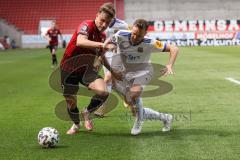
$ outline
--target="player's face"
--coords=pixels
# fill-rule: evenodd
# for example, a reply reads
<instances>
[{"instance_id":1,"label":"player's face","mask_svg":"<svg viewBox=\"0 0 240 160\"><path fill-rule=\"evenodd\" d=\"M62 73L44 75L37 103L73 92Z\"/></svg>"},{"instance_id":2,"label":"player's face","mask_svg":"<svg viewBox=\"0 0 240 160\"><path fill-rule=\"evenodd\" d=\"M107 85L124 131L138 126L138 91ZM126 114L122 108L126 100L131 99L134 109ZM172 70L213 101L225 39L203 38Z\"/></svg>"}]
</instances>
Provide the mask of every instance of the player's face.
<instances>
[{"instance_id":1,"label":"player's face","mask_svg":"<svg viewBox=\"0 0 240 160\"><path fill-rule=\"evenodd\" d=\"M56 23L53 22L51 27L53 28L51 29L55 29L56 27Z\"/></svg>"},{"instance_id":2,"label":"player's face","mask_svg":"<svg viewBox=\"0 0 240 160\"><path fill-rule=\"evenodd\" d=\"M143 29L141 29L135 26L134 25L132 29L131 38L130 39L132 44L137 44L141 42L144 38L145 34L146 36L146 31Z\"/></svg>"},{"instance_id":3,"label":"player's face","mask_svg":"<svg viewBox=\"0 0 240 160\"><path fill-rule=\"evenodd\" d=\"M113 19L109 17L109 15L104 12L100 12L102 13L98 13L96 19L95 18L95 23L99 31L101 32L105 31L111 22L112 20Z\"/></svg>"}]
</instances>

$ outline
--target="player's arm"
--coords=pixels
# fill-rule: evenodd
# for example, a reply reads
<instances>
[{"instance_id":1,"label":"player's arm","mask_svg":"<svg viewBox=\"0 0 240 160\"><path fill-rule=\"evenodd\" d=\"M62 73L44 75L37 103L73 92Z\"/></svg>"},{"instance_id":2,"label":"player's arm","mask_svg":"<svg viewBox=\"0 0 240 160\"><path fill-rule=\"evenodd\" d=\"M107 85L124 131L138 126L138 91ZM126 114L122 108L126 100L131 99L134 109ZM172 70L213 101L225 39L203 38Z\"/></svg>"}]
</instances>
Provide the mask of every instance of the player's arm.
<instances>
[{"instance_id":1,"label":"player's arm","mask_svg":"<svg viewBox=\"0 0 240 160\"><path fill-rule=\"evenodd\" d=\"M63 37L61 32L60 31L59 29L58 34L60 37L61 42L63 42Z\"/></svg>"},{"instance_id":2,"label":"player's arm","mask_svg":"<svg viewBox=\"0 0 240 160\"><path fill-rule=\"evenodd\" d=\"M88 39L88 36L86 35L79 34L77 38L76 46L82 47L85 48L98 48L102 50L113 50L114 48L113 46L105 43L92 41Z\"/></svg>"},{"instance_id":3,"label":"player's arm","mask_svg":"<svg viewBox=\"0 0 240 160\"><path fill-rule=\"evenodd\" d=\"M101 58L103 64L112 74L114 78L118 80L122 80L123 74L123 73L113 69L113 67L112 69L109 63L104 55L102 55Z\"/></svg>"},{"instance_id":4,"label":"player's arm","mask_svg":"<svg viewBox=\"0 0 240 160\"><path fill-rule=\"evenodd\" d=\"M112 69L109 64L105 56L103 55L107 52L105 51L113 51L111 52L116 53L117 48L117 44L116 37L118 35L115 34L113 35L104 42L104 46L106 49L106 45L108 49L109 47L109 49L104 51L103 53L102 51L101 59L103 64L108 70L112 72Z\"/></svg>"},{"instance_id":5,"label":"player's arm","mask_svg":"<svg viewBox=\"0 0 240 160\"><path fill-rule=\"evenodd\" d=\"M52 40L51 39L49 35L49 31L47 31L43 36L48 42Z\"/></svg>"},{"instance_id":6,"label":"player's arm","mask_svg":"<svg viewBox=\"0 0 240 160\"><path fill-rule=\"evenodd\" d=\"M164 74L164 76L166 76L170 74L173 74L173 70L172 69L176 59L179 52L179 51L178 47L173 44L167 44L165 52L169 52L170 56L167 64L166 67L167 70L166 71Z\"/></svg>"},{"instance_id":7,"label":"player's arm","mask_svg":"<svg viewBox=\"0 0 240 160\"><path fill-rule=\"evenodd\" d=\"M154 51L163 52L168 52L170 56L167 64L165 69L160 71L164 73L164 76L166 76L170 74L173 74L173 70L172 69L174 65L176 59L179 52L179 50L177 46L173 44L165 43L161 41L156 40L153 42L154 46Z\"/></svg>"},{"instance_id":8,"label":"player's arm","mask_svg":"<svg viewBox=\"0 0 240 160\"><path fill-rule=\"evenodd\" d=\"M77 41L76 46L82 47L85 48L99 48L103 47L103 44L105 43L97 42L89 40L87 35L79 34L77 38Z\"/></svg>"},{"instance_id":9,"label":"player's arm","mask_svg":"<svg viewBox=\"0 0 240 160\"><path fill-rule=\"evenodd\" d=\"M97 42L89 40L89 35L93 34L92 33L92 28L91 30L92 26L90 24L86 23L81 23L78 28L77 31L77 35L78 33L76 45L77 46L84 48L90 48L94 49L95 48L99 48L99 49L103 48L103 43L99 42Z\"/></svg>"},{"instance_id":10,"label":"player's arm","mask_svg":"<svg viewBox=\"0 0 240 160\"><path fill-rule=\"evenodd\" d=\"M103 48L101 52L100 51L100 56L96 59L94 63L94 67L98 70L99 70L103 63L103 66L105 63L105 67L108 69L110 69L110 67L107 60L106 59L104 55L106 52L106 51L110 51L115 52L116 50L116 45L115 45L111 43L109 42L111 41L106 40L103 45Z\"/></svg>"}]
</instances>

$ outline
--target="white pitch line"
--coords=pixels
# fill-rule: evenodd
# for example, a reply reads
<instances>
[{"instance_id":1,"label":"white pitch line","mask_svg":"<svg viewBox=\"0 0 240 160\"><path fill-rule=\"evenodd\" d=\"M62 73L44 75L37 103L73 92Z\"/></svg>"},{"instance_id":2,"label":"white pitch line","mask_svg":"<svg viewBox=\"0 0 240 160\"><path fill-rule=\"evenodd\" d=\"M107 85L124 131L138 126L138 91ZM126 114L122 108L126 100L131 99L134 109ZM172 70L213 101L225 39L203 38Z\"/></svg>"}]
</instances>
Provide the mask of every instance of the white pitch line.
<instances>
[{"instance_id":1,"label":"white pitch line","mask_svg":"<svg viewBox=\"0 0 240 160\"><path fill-rule=\"evenodd\" d=\"M236 84L240 85L240 81L237 80L233 78L229 77L225 78L225 79L230 81Z\"/></svg>"}]
</instances>

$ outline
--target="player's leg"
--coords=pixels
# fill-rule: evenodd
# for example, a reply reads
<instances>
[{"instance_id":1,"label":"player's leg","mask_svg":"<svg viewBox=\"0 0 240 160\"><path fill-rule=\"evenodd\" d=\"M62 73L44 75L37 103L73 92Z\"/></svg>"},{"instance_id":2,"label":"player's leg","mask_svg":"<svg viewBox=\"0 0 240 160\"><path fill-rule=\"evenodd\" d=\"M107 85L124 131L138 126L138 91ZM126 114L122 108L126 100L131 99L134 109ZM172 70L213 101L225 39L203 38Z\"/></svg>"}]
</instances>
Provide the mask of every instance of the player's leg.
<instances>
[{"instance_id":1,"label":"player's leg","mask_svg":"<svg viewBox=\"0 0 240 160\"><path fill-rule=\"evenodd\" d=\"M54 66L55 64L55 67L58 63L56 54L57 46L52 46L52 53L51 51L52 57L52 62Z\"/></svg>"},{"instance_id":2,"label":"player's leg","mask_svg":"<svg viewBox=\"0 0 240 160\"><path fill-rule=\"evenodd\" d=\"M91 99L90 103L89 104L83 113L85 121L85 126L87 130L92 130L93 126L92 122L89 116L89 115L95 111L107 100L109 93L108 93L106 84L102 78L97 78L97 79L90 83L89 83L88 87L95 92L95 94Z\"/></svg>"},{"instance_id":3,"label":"player's leg","mask_svg":"<svg viewBox=\"0 0 240 160\"><path fill-rule=\"evenodd\" d=\"M50 45L49 46L51 57L52 63L51 68L54 68L54 64L53 53L53 47L54 46Z\"/></svg>"},{"instance_id":4,"label":"player's leg","mask_svg":"<svg viewBox=\"0 0 240 160\"><path fill-rule=\"evenodd\" d=\"M79 87L78 85L79 81L76 77L71 74L66 73L68 72L61 71L61 79L62 83L63 95L65 98L67 106L67 111L71 120L73 121L73 125L72 126L67 132L67 134L75 134L79 132L80 125L79 112L77 105L77 95L76 97Z\"/></svg>"},{"instance_id":5,"label":"player's leg","mask_svg":"<svg viewBox=\"0 0 240 160\"><path fill-rule=\"evenodd\" d=\"M173 119L173 116L171 114L161 113L154 110L150 108L143 108L143 119L146 120L159 120L163 122L164 126L162 129L163 133L164 132L170 131L171 127L171 123Z\"/></svg>"},{"instance_id":6,"label":"player's leg","mask_svg":"<svg viewBox=\"0 0 240 160\"><path fill-rule=\"evenodd\" d=\"M131 132L132 135L136 135L140 133L142 128L143 122L143 105L141 97L142 91L143 90L142 86L138 84L134 84L130 89L129 93L129 97L127 94L126 98L130 97L132 99L130 100L133 114L135 114L135 121L133 126ZM128 98L127 100L129 101Z\"/></svg>"},{"instance_id":7,"label":"player's leg","mask_svg":"<svg viewBox=\"0 0 240 160\"><path fill-rule=\"evenodd\" d=\"M106 67L103 67L104 73L104 81L107 85L107 89L109 93L110 92L112 91L112 76L111 72L106 69Z\"/></svg>"},{"instance_id":8,"label":"player's leg","mask_svg":"<svg viewBox=\"0 0 240 160\"><path fill-rule=\"evenodd\" d=\"M140 134L142 126L144 120L159 120L163 122L164 126L162 129L163 132L170 131L171 124L173 117L171 114L161 113L149 108L145 108L144 109L142 100L141 95L143 89L141 85L138 85L134 84L130 91L130 96L133 102L133 107L136 106L136 110L137 109L135 122L131 132L134 135Z\"/></svg>"},{"instance_id":9,"label":"player's leg","mask_svg":"<svg viewBox=\"0 0 240 160\"><path fill-rule=\"evenodd\" d=\"M112 77L111 72L106 69L107 68L103 66L104 74L104 82L106 83L107 87L107 91L110 92L112 91ZM104 116L104 109L105 111L107 106L103 104L104 105L102 105L93 113L97 116L103 118Z\"/></svg>"},{"instance_id":10,"label":"player's leg","mask_svg":"<svg viewBox=\"0 0 240 160\"><path fill-rule=\"evenodd\" d=\"M143 108L142 100L139 95L137 102L138 102L137 105L138 108L142 108L144 109L139 110L142 111L141 117L142 115L142 120L159 120L163 122L164 126L162 129L162 131L170 131L171 124L173 117L171 114L167 114L158 112L153 110L154 109L147 108ZM151 79L152 75L151 72L147 72L149 73L143 74L143 75L139 77L134 80L134 83L138 84L142 84L144 85L149 83ZM139 73L141 73L140 71Z\"/></svg>"},{"instance_id":11,"label":"player's leg","mask_svg":"<svg viewBox=\"0 0 240 160\"><path fill-rule=\"evenodd\" d=\"M107 90L109 93L112 92L112 75L110 71L104 66L103 65L104 77L104 82L105 82L107 86ZM97 116L103 118L104 116L105 111L107 106L103 104L93 113ZM113 53L111 52L106 52L105 55L106 58L110 66L111 66L112 59Z\"/></svg>"},{"instance_id":12,"label":"player's leg","mask_svg":"<svg viewBox=\"0 0 240 160\"><path fill-rule=\"evenodd\" d=\"M66 133L69 134L75 134L79 132L80 126L79 111L78 107L77 106L77 96L69 95L68 96L64 96L67 103L67 110L70 117L74 124L72 126Z\"/></svg>"}]
</instances>

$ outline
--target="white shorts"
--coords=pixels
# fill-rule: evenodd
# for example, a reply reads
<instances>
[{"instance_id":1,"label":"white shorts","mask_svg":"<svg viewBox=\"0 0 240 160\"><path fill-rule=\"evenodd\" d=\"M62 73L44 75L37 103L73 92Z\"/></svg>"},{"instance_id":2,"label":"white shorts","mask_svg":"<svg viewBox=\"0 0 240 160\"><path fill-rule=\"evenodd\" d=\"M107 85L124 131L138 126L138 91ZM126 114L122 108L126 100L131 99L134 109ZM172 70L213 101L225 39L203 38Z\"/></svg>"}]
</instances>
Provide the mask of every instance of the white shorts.
<instances>
[{"instance_id":1,"label":"white shorts","mask_svg":"<svg viewBox=\"0 0 240 160\"><path fill-rule=\"evenodd\" d=\"M124 77L123 81L119 81L115 80L114 89L119 93L123 95L126 95L129 90L132 86L137 84L143 87L149 83L151 81L152 77L152 72L151 72L147 70L141 70L143 71L131 72L126 73L125 78Z\"/></svg>"},{"instance_id":2,"label":"white shorts","mask_svg":"<svg viewBox=\"0 0 240 160\"><path fill-rule=\"evenodd\" d=\"M123 71L124 69L124 68L121 58L120 54L115 53L111 52L107 52L106 51L105 56L108 62L111 67L112 68L118 71ZM105 74L110 71L104 66L103 67L104 74Z\"/></svg>"}]
</instances>

